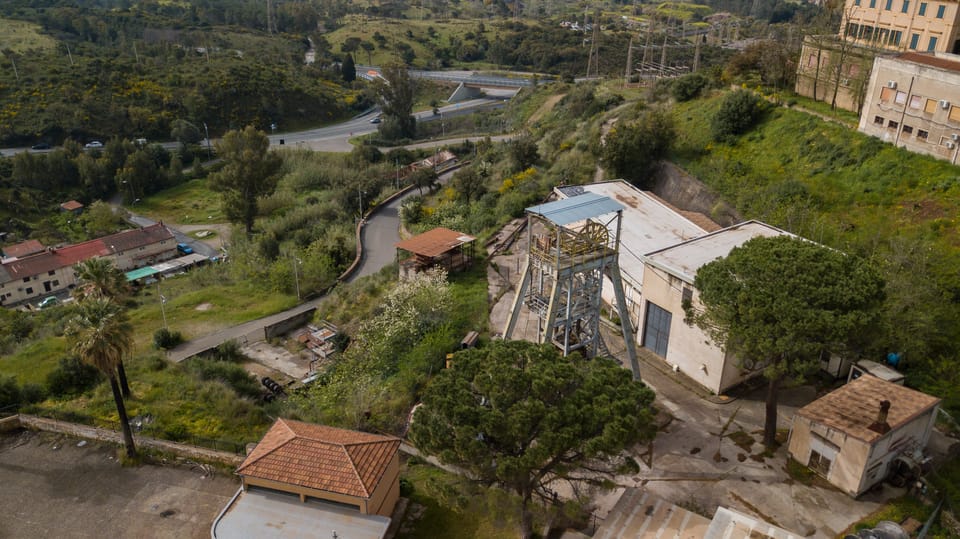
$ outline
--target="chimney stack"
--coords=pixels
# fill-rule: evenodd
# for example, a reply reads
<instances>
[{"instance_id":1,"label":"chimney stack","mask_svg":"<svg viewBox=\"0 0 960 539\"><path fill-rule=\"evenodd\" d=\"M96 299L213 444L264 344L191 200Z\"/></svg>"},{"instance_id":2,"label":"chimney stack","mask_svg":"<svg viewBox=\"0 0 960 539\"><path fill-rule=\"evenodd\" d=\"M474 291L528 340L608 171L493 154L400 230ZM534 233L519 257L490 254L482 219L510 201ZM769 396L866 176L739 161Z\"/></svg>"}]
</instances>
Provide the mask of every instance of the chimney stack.
<instances>
[{"instance_id":1,"label":"chimney stack","mask_svg":"<svg viewBox=\"0 0 960 539\"><path fill-rule=\"evenodd\" d=\"M889 400L881 400L876 420L869 428L869 429L882 434L889 432L891 428L887 421L889 411L891 404Z\"/></svg>"}]
</instances>

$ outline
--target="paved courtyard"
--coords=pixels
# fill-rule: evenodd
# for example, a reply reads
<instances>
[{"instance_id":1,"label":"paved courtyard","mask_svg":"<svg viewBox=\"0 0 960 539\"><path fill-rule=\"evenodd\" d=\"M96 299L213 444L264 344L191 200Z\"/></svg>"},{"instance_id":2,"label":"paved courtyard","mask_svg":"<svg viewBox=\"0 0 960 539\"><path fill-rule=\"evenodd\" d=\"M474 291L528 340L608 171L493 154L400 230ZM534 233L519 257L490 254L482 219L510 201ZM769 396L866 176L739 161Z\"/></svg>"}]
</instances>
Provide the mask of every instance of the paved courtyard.
<instances>
[{"instance_id":1,"label":"paved courtyard","mask_svg":"<svg viewBox=\"0 0 960 539\"><path fill-rule=\"evenodd\" d=\"M109 538L131 537L172 538L210 538L210 525L239 487L239 480L220 474L210 475L199 468L145 465L136 467L123 467L117 461L117 448L56 434L21 431L0 436L0 505L4 511L0 532L2 538Z\"/></svg>"}]
</instances>

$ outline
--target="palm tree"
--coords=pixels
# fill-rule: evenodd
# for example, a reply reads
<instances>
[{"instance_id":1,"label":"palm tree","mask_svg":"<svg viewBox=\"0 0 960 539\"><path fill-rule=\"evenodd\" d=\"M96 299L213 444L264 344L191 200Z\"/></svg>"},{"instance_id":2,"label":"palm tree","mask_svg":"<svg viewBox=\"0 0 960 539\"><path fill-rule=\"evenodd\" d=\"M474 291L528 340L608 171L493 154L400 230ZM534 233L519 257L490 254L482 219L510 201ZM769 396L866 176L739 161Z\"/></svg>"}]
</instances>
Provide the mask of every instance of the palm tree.
<instances>
[{"instance_id":1,"label":"palm tree","mask_svg":"<svg viewBox=\"0 0 960 539\"><path fill-rule=\"evenodd\" d=\"M75 267L78 277L82 284L74 290L74 296L81 301L87 297L103 297L120 305L131 293L131 287L124 274L108 258L91 258L78 263ZM124 398L129 398L130 390L122 360L117 363L117 369L120 385Z\"/></svg>"},{"instance_id":2,"label":"palm tree","mask_svg":"<svg viewBox=\"0 0 960 539\"><path fill-rule=\"evenodd\" d=\"M90 297L79 304L76 316L68 322L66 333L70 340L71 350L83 361L98 368L109 379L122 429L127 455L132 458L137 454L123 399L116 375L118 366L124 354L132 349L133 330L122 308L104 297Z\"/></svg>"},{"instance_id":3,"label":"palm tree","mask_svg":"<svg viewBox=\"0 0 960 539\"><path fill-rule=\"evenodd\" d=\"M113 263L109 258L91 258L76 264L75 269L78 278L83 284L75 290L74 295L81 299L89 295L103 296L119 303L130 295L131 288L124 274Z\"/></svg>"}]
</instances>

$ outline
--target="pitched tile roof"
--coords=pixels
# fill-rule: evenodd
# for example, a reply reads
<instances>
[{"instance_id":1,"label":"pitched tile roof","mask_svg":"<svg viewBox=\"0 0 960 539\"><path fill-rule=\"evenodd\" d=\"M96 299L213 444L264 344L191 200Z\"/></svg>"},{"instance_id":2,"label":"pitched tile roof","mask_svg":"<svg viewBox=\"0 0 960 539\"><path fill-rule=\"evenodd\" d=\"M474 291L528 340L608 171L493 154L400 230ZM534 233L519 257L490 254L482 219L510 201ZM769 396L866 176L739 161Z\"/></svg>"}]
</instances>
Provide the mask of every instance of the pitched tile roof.
<instances>
[{"instance_id":1,"label":"pitched tile roof","mask_svg":"<svg viewBox=\"0 0 960 539\"><path fill-rule=\"evenodd\" d=\"M102 242L116 252L129 250L149 245L174 238L173 234L161 223L156 223L152 225L138 229L128 230L123 231L100 238Z\"/></svg>"},{"instance_id":2,"label":"pitched tile roof","mask_svg":"<svg viewBox=\"0 0 960 539\"><path fill-rule=\"evenodd\" d=\"M83 204L75 200L71 200L60 204L60 208L66 211L71 211L81 209L85 206Z\"/></svg>"},{"instance_id":3,"label":"pitched tile roof","mask_svg":"<svg viewBox=\"0 0 960 539\"><path fill-rule=\"evenodd\" d=\"M18 258L41 252L45 249L42 243L38 240L32 239L16 244L8 246L2 248L3 253L8 257Z\"/></svg>"},{"instance_id":4,"label":"pitched tile roof","mask_svg":"<svg viewBox=\"0 0 960 539\"><path fill-rule=\"evenodd\" d=\"M269 480L361 498L370 498L399 448L400 439L285 419L278 419L236 471L239 475Z\"/></svg>"},{"instance_id":5,"label":"pitched tile roof","mask_svg":"<svg viewBox=\"0 0 960 539\"><path fill-rule=\"evenodd\" d=\"M42 252L2 264L13 279L28 277L70 266L94 257L105 256L175 238L163 224L158 223L144 228L129 230L92 240Z\"/></svg>"},{"instance_id":6,"label":"pitched tile roof","mask_svg":"<svg viewBox=\"0 0 960 539\"><path fill-rule=\"evenodd\" d=\"M903 386L886 381L871 375L864 375L801 408L796 414L827 426L869 443L881 438L882 434L868 428L876 421L881 401L888 400L891 404L887 418L891 430L895 430L938 404L940 399Z\"/></svg>"},{"instance_id":7,"label":"pitched tile roof","mask_svg":"<svg viewBox=\"0 0 960 539\"><path fill-rule=\"evenodd\" d=\"M396 247L421 256L433 258L441 255L455 248L467 243L474 241L474 237L442 227L438 227L424 233L402 241L396 244Z\"/></svg>"}]
</instances>

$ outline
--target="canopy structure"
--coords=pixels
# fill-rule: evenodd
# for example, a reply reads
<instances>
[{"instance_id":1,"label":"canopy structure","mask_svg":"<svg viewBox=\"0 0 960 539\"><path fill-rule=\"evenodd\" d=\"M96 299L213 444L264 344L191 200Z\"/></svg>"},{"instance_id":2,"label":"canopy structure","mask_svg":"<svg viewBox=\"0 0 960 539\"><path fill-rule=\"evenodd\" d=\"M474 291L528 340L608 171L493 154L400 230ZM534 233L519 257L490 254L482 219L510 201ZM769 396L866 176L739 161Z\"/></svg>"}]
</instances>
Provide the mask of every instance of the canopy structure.
<instances>
[{"instance_id":1,"label":"canopy structure","mask_svg":"<svg viewBox=\"0 0 960 539\"><path fill-rule=\"evenodd\" d=\"M414 273L421 272L432 267L440 267L448 271L456 271L469 265L473 257L472 247L475 237L445 228L439 227L397 243L396 247L399 252L406 252L411 254L400 262L400 278L405 278Z\"/></svg>"}]
</instances>

